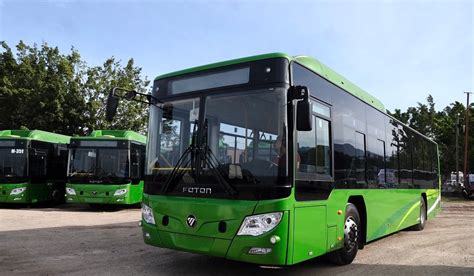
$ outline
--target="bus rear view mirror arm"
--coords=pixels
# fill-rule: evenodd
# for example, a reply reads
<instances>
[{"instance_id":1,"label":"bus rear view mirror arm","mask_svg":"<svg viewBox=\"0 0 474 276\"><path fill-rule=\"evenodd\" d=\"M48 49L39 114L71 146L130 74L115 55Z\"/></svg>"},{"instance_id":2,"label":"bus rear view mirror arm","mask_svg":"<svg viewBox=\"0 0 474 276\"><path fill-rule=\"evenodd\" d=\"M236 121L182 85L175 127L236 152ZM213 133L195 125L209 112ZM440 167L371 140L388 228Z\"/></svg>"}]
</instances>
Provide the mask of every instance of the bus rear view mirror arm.
<instances>
[{"instance_id":1,"label":"bus rear view mirror arm","mask_svg":"<svg viewBox=\"0 0 474 276\"><path fill-rule=\"evenodd\" d=\"M116 114L119 102L119 99L125 99L125 100L138 102L146 104L151 104L155 105L155 103L161 103L161 101L150 94L141 93L134 90L127 89L118 87L115 87L111 89L108 97L106 107L106 120L111 122Z\"/></svg>"},{"instance_id":2,"label":"bus rear view mirror arm","mask_svg":"<svg viewBox=\"0 0 474 276\"><path fill-rule=\"evenodd\" d=\"M293 100L298 100L297 105L296 123L296 127L298 131L312 131L312 109L311 104L309 100L309 92L307 87L303 86L291 86L288 97L290 101Z\"/></svg>"}]
</instances>

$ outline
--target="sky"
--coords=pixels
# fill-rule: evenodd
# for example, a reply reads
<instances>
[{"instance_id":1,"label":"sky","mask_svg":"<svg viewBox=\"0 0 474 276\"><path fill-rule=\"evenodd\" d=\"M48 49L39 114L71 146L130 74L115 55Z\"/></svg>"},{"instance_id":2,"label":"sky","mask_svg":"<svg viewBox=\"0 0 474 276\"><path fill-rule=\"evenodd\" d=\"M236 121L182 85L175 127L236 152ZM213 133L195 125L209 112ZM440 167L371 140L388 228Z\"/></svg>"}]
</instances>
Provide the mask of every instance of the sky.
<instances>
[{"instance_id":1,"label":"sky","mask_svg":"<svg viewBox=\"0 0 474 276\"><path fill-rule=\"evenodd\" d=\"M253 55L274 52L284 52L291 55L308 55L316 58L383 102L388 110L405 109L425 101L428 94L433 95L438 110L455 101L465 102L465 91L474 91L474 0L418 1L257 1L131 1L82 0L42 1L0 0L0 41L5 41L12 47L22 40L28 44L47 42L51 46L58 46L63 53L67 53L74 46L89 65L100 65L109 57L113 56L125 62L132 57L149 80L164 73L210 63Z\"/></svg>"}]
</instances>

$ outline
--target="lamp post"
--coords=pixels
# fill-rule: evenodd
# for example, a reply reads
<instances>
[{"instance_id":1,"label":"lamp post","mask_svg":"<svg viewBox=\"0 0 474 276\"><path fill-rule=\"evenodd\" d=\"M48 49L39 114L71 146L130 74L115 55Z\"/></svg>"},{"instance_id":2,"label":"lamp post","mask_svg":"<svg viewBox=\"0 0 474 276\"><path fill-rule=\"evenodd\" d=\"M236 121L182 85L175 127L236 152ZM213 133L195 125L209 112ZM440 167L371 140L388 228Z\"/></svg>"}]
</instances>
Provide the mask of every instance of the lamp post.
<instances>
[{"instance_id":1,"label":"lamp post","mask_svg":"<svg viewBox=\"0 0 474 276\"><path fill-rule=\"evenodd\" d=\"M460 114L457 114L456 125L456 132L455 157L455 161L456 179L456 187L459 188L460 188L459 174L459 134L460 118Z\"/></svg>"},{"instance_id":2,"label":"lamp post","mask_svg":"<svg viewBox=\"0 0 474 276\"><path fill-rule=\"evenodd\" d=\"M471 189L469 181L469 176L467 170L468 166L468 155L467 157L468 151L468 144L469 124L469 118L470 108L469 97L472 92L463 92L465 93L467 97L465 125L465 133L464 154L464 172L463 170L464 176L464 186L466 190L467 194L468 198L469 197L471 193Z\"/></svg>"}]
</instances>

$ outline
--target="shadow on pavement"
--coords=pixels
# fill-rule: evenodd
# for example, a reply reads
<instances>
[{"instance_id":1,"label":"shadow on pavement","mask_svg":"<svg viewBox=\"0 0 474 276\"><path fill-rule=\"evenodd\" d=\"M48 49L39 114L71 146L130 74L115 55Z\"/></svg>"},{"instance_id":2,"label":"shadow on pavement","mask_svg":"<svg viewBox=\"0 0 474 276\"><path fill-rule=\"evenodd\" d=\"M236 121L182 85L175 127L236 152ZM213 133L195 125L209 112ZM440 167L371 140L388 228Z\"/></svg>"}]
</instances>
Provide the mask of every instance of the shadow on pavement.
<instances>
[{"instance_id":1,"label":"shadow on pavement","mask_svg":"<svg viewBox=\"0 0 474 276\"><path fill-rule=\"evenodd\" d=\"M135 223L121 223L95 226L63 227L0 232L2 243L2 254L0 254L0 269L7 274L19 273L24 274L74 274L78 275L93 274L140 275L144 274L173 275L309 275L317 274L326 275L411 275L472 275L473 268L437 265L433 266L422 266L387 264L363 264L357 263L357 257L354 264L346 266L335 266L324 261L321 257L289 267L269 267L263 268L254 264L245 263L153 247L144 244L142 239L141 230Z\"/></svg>"},{"instance_id":2,"label":"shadow on pavement","mask_svg":"<svg viewBox=\"0 0 474 276\"><path fill-rule=\"evenodd\" d=\"M472 275L473 268L446 266L420 266L385 264L361 264L355 263L345 266L337 266L325 261L323 257L320 257L301 263L292 266L267 268L252 264L236 262L223 259L200 256L190 256L184 259L180 258L169 264L164 265L154 266L153 271L159 274L170 275L224 275L228 276L233 275L337 275L382 275L386 276L391 275Z\"/></svg>"}]
</instances>

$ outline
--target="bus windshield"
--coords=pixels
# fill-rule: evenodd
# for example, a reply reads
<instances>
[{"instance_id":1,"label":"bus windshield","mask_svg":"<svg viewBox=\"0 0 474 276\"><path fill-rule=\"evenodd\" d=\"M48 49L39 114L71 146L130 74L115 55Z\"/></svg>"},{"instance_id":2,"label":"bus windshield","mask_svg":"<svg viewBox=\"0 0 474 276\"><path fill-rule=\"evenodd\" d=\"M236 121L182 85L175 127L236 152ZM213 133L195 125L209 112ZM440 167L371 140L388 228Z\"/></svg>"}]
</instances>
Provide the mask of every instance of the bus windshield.
<instances>
[{"instance_id":1,"label":"bus windshield","mask_svg":"<svg viewBox=\"0 0 474 276\"><path fill-rule=\"evenodd\" d=\"M268 88L262 89L209 95L205 97L170 101L165 101L161 108L151 107L146 186L147 192L153 194L171 194L191 196L249 198L261 197L254 194L256 190L263 191L267 188L281 187L287 185L286 126L286 96L284 88Z\"/></svg>"},{"instance_id":2,"label":"bus windshield","mask_svg":"<svg viewBox=\"0 0 474 276\"><path fill-rule=\"evenodd\" d=\"M25 177L27 176L26 155L27 152L26 149L6 148L0 148L0 178L12 178Z\"/></svg>"},{"instance_id":3,"label":"bus windshield","mask_svg":"<svg viewBox=\"0 0 474 276\"><path fill-rule=\"evenodd\" d=\"M92 180L99 181L102 183L115 183L117 179L129 178L129 158L128 149L104 148L85 148L80 147L76 148L72 148L70 154L70 162L68 176L71 178L76 179L85 183L89 182L83 180Z\"/></svg>"}]
</instances>

